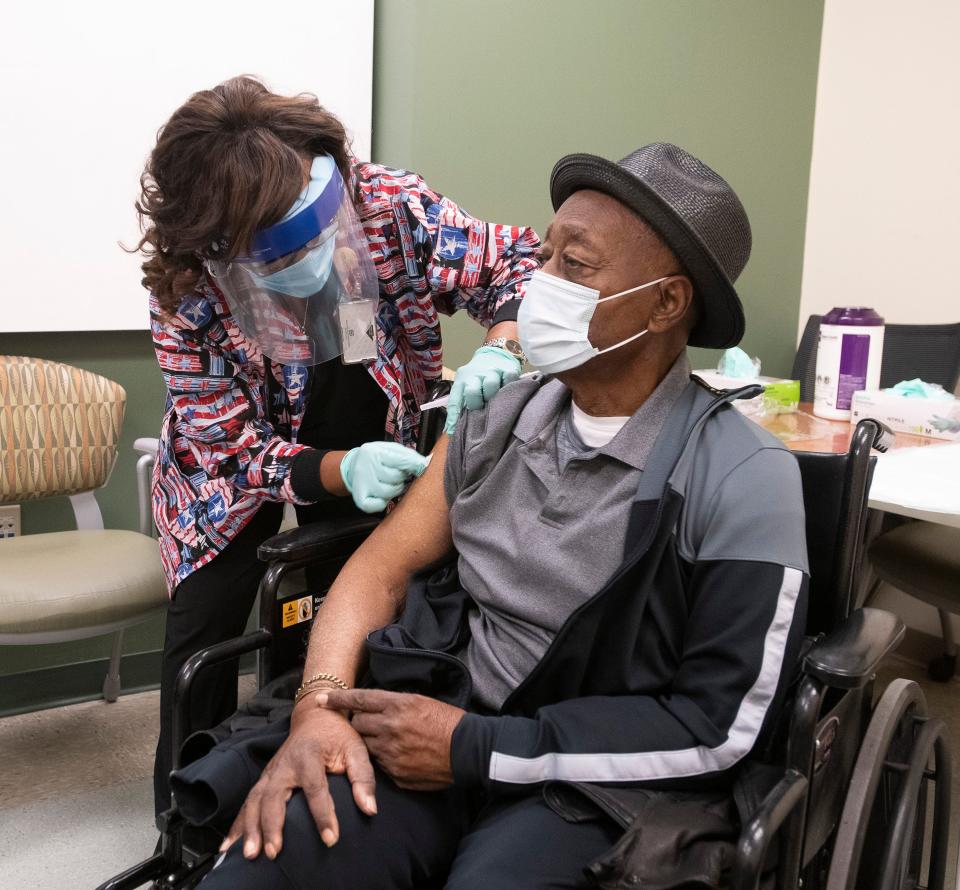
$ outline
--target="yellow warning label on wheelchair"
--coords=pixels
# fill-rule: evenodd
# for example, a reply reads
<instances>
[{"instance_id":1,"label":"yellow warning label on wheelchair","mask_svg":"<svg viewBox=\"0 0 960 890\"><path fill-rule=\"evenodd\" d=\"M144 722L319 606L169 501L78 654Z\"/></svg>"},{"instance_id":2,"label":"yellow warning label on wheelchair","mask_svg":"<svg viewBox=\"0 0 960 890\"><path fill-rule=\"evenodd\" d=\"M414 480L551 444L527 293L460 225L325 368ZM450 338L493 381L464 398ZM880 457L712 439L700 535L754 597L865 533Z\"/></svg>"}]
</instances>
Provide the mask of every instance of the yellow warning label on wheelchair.
<instances>
[{"instance_id":1,"label":"yellow warning label on wheelchair","mask_svg":"<svg viewBox=\"0 0 960 890\"><path fill-rule=\"evenodd\" d=\"M285 628L302 622L309 621L313 618L313 596L306 596L283 604L282 611L282 627Z\"/></svg>"}]
</instances>

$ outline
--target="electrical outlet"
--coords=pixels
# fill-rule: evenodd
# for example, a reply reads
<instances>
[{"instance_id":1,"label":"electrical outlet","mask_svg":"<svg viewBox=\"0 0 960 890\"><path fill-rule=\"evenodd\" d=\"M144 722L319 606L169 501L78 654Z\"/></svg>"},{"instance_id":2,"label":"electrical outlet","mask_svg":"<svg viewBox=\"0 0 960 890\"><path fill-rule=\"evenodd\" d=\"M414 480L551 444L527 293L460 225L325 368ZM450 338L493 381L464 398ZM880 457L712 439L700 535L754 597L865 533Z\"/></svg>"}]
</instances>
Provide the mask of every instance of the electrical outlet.
<instances>
[{"instance_id":1,"label":"electrical outlet","mask_svg":"<svg viewBox=\"0 0 960 890\"><path fill-rule=\"evenodd\" d=\"M21 532L20 505L9 505L7 506L0 506L0 540L13 537L20 536Z\"/></svg>"}]
</instances>

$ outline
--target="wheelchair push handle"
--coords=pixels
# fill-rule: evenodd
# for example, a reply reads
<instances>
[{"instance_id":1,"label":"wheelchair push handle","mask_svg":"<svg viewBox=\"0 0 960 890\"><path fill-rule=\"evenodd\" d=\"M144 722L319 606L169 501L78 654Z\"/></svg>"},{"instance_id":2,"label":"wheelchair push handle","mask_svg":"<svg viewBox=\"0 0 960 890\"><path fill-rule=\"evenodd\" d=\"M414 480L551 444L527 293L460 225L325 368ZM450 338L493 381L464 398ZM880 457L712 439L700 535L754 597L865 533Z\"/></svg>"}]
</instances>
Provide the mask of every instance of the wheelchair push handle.
<instances>
[{"instance_id":1,"label":"wheelchair push handle","mask_svg":"<svg viewBox=\"0 0 960 890\"><path fill-rule=\"evenodd\" d=\"M896 433L886 424L874 418L865 418L858 423L854 431L851 447L851 451L858 445L868 450L875 450L880 453L886 453L895 443Z\"/></svg>"}]
</instances>

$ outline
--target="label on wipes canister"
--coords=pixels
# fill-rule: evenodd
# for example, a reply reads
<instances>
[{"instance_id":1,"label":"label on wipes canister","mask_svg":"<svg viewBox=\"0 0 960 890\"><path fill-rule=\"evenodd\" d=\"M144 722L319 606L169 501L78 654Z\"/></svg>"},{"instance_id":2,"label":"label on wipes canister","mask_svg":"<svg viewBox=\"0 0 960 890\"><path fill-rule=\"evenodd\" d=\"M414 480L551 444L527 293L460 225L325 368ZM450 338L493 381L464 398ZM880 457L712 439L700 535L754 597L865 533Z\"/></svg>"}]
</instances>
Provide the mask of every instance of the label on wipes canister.
<instances>
[{"instance_id":1,"label":"label on wipes canister","mask_svg":"<svg viewBox=\"0 0 960 890\"><path fill-rule=\"evenodd\" d=\"M870 336L863 334L844 334L842 337L839 367L836 389L836 407L842 410L849 410L854 392L865 389L870 347Z\"/></svg>"},{"instance_id":2,"label":"label on wipes canister","mask_svg":"<svg viewBox=\"0 0 960 890\"><path fill-rule=\"evenodd\" d=\"M880 326L847 326L822 324L820 328L816 366L816 376L814 396L814 413L819 416L835 419L849 419L852 399L855 392L877 388L879 382L880 360L882 349L884 328Z\"/></svg>"}]
</instances>

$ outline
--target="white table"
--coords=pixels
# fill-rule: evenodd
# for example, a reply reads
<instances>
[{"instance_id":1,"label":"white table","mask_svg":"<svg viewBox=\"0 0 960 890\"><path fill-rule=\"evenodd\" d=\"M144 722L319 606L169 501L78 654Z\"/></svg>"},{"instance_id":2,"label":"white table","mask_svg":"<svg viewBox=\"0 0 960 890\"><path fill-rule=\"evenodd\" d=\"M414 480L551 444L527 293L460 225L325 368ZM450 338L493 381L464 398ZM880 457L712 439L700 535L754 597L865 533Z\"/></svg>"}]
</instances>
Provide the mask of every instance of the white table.
<instances>
[{"instance_id":1,"label":"white table","mask_svg":"<svg viewBox=\"0 0 960 890\"><path fill-rule=\"evenodd\" d=\"M909 447L896 449L878 457L869 495L869 506L874 509L940 524L960 528L960 443L950 443L935 447Z\"/></svg>"},{"instance_id":2,"label":"white table","mask_svg":"<svg viewBox=\"0 0 960 890\"><path fill-rule=\"evenodd\" d=\"M873 509L960 528L960 443L903 433L896 433L893 448L886 454L879 454L869 495L869 506ZM776 435L794 452L846 453L854 427L850 422L828 420L814 416L809 404L803 403L799 412L759 420L760 425Z\"/></svg>"}]
</instances>

